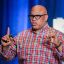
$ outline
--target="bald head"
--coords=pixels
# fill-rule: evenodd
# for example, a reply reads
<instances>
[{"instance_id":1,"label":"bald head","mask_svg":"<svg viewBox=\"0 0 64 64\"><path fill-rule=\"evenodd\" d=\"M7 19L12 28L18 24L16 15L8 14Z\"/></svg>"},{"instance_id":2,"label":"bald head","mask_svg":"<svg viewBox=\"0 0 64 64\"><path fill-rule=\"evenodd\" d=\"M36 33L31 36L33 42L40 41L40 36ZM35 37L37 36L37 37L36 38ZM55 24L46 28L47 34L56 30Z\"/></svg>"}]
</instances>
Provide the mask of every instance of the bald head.
<instances>
[{"instance_id":1,"label":"bald head","mask_svg":"<svg viewBox=\"0 0 64 64\"><path fill-rule=\"evenodd\" d=\"M47 14L47 11L45 7L41 5L37 5L33 6L31 10L31 14L38 15L38 14L42 15L43 14Z\"/></svg>"}]
</instances>

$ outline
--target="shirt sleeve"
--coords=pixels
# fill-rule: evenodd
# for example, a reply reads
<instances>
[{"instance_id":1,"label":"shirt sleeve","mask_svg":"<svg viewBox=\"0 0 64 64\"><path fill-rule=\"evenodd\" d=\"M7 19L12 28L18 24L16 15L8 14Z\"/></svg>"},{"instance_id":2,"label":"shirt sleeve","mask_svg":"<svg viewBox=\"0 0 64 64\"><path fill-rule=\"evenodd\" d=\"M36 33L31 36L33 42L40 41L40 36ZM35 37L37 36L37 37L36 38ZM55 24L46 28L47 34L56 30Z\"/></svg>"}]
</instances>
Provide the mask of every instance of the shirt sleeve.
<instances>
[{"instance_id":1,"label":"shirt sleeve","mask_svg":"<svg viewBox=\"0 0 64 64\"><path fill-rule=\"evenodd\" d=\"M60 33L58 33L58 39L60 40L62 47L62 52L59 52L56 48L56 52L60 60L60 61L64 61L64 34Z\"/></svg>"},{"instance_id":2,"label":"shirt sleeve","mask_svg":"<svg viewBox=\"0 0 64 64\"><path fill-rule=\"evenodd\" d=\"M6 60L10 60L15 57L17 53L16 54L16 49L17 47L15 43L14 43L10 45L5 48L4 49L2 45L0 45L0 55L2 55Z\"/></svg>"},{"instance_id":3,"label":"shirt sleeve","mask_svg":"<svg viewBox=\"0 0 64 64\"><path fill-rule=\"evenodd\" d=\"M7 46L6 49L3 49L2 45L0 45L0 55L1 55L5 58L9 60L10 60L16 56L20 48L19 49L19 45L23 42L23 32L20 33L16 36L14 38L14 42L11 43L11 45Z\"/></svg>"}]
</instances>

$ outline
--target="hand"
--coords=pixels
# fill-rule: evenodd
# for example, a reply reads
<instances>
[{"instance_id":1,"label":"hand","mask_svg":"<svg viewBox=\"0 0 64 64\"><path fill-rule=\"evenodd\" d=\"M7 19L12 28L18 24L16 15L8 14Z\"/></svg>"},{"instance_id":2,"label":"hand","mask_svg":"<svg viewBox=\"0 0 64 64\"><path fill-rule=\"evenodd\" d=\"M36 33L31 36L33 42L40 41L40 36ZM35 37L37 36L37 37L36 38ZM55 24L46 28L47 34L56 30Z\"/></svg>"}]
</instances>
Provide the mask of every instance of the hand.
<instances>
[{"instance_id":1,"label":"hand","mask_svg":"<svg viewBox=\"0 0 64 64\"><path fill-rule=\"evenodd\" d=\"M55 30L52 28L51 28L46 32L48 33L44 36L47 37L45 39L47 43L45 43L50 45L53 44L56 46L59 46L60 42L57 37L56 34Z\"/></svg>"},{"instance_id":2,"label":"hand","mask_svg":"<svg viewBox=\"0 0 64 64\"><path fill-rule=\"evenodd\" d=\"M3 46L7 46L11 44L11 41L12 43L14 39L10 36L10 28L8 26L7 33L6 35L2 37L1 42Z\"/></svg>"}]
</instances>

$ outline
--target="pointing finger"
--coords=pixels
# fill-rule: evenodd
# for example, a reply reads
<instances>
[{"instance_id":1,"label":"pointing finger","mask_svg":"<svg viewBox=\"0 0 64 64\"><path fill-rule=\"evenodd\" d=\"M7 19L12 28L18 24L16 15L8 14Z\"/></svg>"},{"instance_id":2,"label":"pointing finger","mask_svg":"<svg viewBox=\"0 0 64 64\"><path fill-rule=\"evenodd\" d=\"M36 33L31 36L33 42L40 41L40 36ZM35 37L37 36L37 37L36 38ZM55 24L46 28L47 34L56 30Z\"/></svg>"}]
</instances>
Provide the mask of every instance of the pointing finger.
<instances>
[{"instance_id":1,"label":"pointing finger","mask_svg":"<svg viewBox=\"0 0 64 64\"><path fill-rule=\"evenodd\" d=\"M7 35L10 35L10 28L8 26L7 31Z\"/></svg>"}]
</instances>

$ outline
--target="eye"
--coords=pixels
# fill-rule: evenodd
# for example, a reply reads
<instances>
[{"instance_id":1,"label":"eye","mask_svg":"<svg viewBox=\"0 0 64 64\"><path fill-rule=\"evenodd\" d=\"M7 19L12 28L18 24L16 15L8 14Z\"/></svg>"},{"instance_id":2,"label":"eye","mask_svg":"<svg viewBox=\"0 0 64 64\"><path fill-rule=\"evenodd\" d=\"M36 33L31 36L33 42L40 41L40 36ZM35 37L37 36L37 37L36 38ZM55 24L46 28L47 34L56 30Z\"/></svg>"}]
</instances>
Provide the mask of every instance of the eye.
<instances>
[{"instance_id":1,"label":"eye","mask_svg":"<svg viewBox=\"0 0 64 64\"><path fill-rule=\"evenodd\" d=\"M36 20L40 19L41 16L39 15L35 15Z\"/></svg>"},{"instance_id":2,"label":"eye","mask_svg":"<svg viewBox=\"0 0 64 64\"><path fill-rule=\"evenodd\" d=\"M29 15L30 19L34 19L35 18L37 20L41 18L43 16L48 14L44 14L42 15Z\"/></svg>"}]
</instances>

